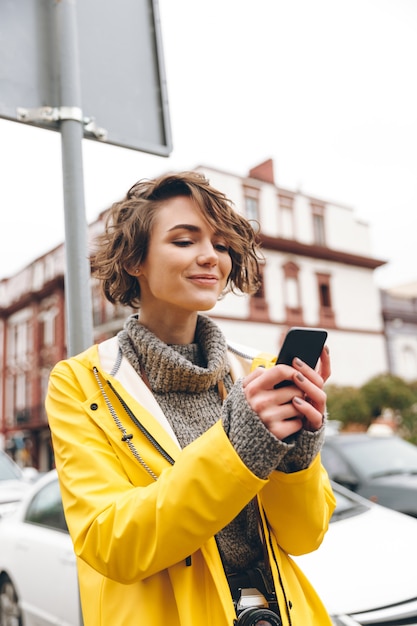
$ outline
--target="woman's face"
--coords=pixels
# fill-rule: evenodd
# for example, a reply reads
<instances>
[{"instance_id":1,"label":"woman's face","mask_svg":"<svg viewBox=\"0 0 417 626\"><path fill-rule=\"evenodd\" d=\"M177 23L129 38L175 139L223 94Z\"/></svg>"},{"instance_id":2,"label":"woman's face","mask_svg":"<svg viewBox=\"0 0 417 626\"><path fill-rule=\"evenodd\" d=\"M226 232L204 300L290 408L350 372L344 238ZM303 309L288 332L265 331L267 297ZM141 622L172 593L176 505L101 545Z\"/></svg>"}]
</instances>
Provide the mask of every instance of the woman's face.
<instances>
[{"instance_id":1,"label":"woman's face","mask_svg":"<svg viewBox=\"0 0 417 626\"><path fill-rule=\"evenodd\" d=\"M144 313L148 316L154 312L156 316L187 313L210 310L216 303L225 286L232 267L232 261L229 253L227 241L210 226L191 198L184 196L179 196L165 201L157 213L150 238L148 253L146 258L139 268L138 277L141 293L141 318Z\"/></svg>"}]
</instances>

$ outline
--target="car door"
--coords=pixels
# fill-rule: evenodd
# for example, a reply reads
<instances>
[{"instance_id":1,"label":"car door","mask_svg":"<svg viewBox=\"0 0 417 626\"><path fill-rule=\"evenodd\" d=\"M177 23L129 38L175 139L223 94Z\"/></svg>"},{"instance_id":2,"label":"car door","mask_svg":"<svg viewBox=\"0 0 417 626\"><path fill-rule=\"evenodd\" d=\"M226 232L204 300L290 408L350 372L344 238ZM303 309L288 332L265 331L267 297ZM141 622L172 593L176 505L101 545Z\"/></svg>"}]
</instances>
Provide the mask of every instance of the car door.
<instances>
[{"instance_id":1,"label":"car door","mask_svg":"<svg viewBox=\"0 0 417 626\"><path fill-rule=\"evenodd\" d=\"M20 591L20 599L27 626L80 626L79 598L75 555L65 522L58 482L56 479L43 486L32 499L26 511L23 521L24 530L19 537L16 548L19 571Z\"/></svg>"},{"instance_id":2,"label":"car door","mask_svg":"<svg viewBox=\"0 0 417 626\"><path fill-rule=\"evenodd\" d=\"M321 456L322 462L330 478L336 482L351 490L356 491L360 483L361 478L353 469L346 459L343 456L338 447L333 445L328 441L326 440L321 452Z\"/></svg>"}]
</instances>

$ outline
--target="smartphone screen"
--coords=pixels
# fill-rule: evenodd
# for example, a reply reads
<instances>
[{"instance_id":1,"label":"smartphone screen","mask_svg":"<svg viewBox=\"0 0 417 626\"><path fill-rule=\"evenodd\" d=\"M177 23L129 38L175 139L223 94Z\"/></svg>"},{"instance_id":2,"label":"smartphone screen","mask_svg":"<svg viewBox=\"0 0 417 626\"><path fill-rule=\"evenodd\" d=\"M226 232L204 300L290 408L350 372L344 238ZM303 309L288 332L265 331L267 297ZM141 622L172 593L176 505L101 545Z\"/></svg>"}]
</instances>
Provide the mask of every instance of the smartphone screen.
<instances>
[{"instance_id":1,"label":"smartphone screen","mask_svg":"<svg viewBox=\"0 0 417 626\"><path fill-rule=\"evenodd\" d=\"M321 328L293 327L288 331L275 364L283 364L292 365L293 358L297 357L314 369L316 366L328 335L327 331ZM293 384L291 381L283 381L274 387L277 388L288 385Z\"/></svg>"}]
</instances>

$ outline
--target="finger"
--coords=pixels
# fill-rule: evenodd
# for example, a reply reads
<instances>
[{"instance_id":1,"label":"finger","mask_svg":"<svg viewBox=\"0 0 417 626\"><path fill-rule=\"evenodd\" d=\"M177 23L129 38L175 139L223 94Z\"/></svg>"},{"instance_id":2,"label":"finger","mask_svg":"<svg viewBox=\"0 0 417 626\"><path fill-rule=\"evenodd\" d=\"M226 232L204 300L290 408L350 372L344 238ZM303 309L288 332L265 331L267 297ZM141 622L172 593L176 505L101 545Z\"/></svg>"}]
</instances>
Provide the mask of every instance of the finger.
<instances>
[{"instance_id":1,"label":"finger","mask_svg":"<svg viewBox=\"0 0 417 626\"><path fill-rule=\"evenodd\" d=\"M259 416L259 417L267 429L273 434L280 439L283 439L291 434L299 431L303 427L304 417L298 408L296 409L292 402L290 402L285 405L275 406L271 406L268 411L263 411Z\"/></svg>"},{"instance_id":2,"label":"finger","mask_svg":"<svg viewBox=\"0 0 417 626\"><path fill-rule=\"evenodd\" d=\"M294 381L298 389L303 392L303 399L310 404L322 414L325 410L327 398L326 394L323 388L323 380L319 376L319 384L316 384L310 380L299 371L294 378ZM296 396L301 397L297 393Z\"/></svg>"},{"instance_id":3,"label":"finger","mask_svg":"<svg viewBox=\"0 0 417 626\"><path fill-rule=\"evenodd\" d=\"M297 396L295 396L292 401L295 409L304 416L304 427L306 430L315 431L320 429L323 423L323 419L324 408L322 412L316 408L309 402Z\"/></svg>"},{"instance_id":4,"label":"finger","mask_svg":"<svg viewBox=\"0 0 417 626\"><path fill-rule=\"evenodd\" d=\"M327 346L325 346L322 351L319 362L319 365L317 369L314 369L310 367L303 361L297 357L294 358L292 364L297 370L302 370L305 375L310 377L316 384L320 384L320 380L324 383L330 376L331 372L329 350ZM317 377L317 374L320 378Z\"/></svg>"},{"instance_id":5,"label":"finger","mask_svg":"<svg viewBox=\"0 0 417 626\"><path fill-rule=\"evenodd\" d=\"M251 381L256 379L257 378L262 375L266 368L258 367L257 368L248 374L243 380L243 387L245 388Z\"/></svg>"},{"instance_id":6,"label":"finger","mask_svg":"<svg viewBox=\"0 0 417 626\"><path fill-rule=\"evenodd\" d=\"M306 378L310 381L315 385L319 387L323 387L324 381L319 371L317 371L309 366L303 361L297 357L293 361L293 367ZM298 385L297 380L300 380L297 374L293 379L294 383Z\"/></svg>"},{"instance_id":7,"label":"finger","mask_svg":"<svg viewBox=\"0 0 417 626\"><path fill-rule=\"evenodd\" d=\"M288 437L298 432L302 429L303 425L303 419L295 417L288 419L284 420L275 422L269 427L270 432L279 440L284 440Z\"/></svg>"},{"instance_id":8,"label":"finger","mask_svg":"<svg viewBox=\"0 0 417 626\"><path fill-rule=\"evenodd\" d=\"M243 387L251 390L251 393L255 393L261 390L273 389L277 383L287 380L291 381L297 372L293 367L281 364L268 369L258 368L249 374L243 381Z\"/></svg>"},{"instance_id":9,"label":"finger","mask_svg":"<svg viewBox=\"0 0 417 626\"><path fill-rule=\"evenodd\" d=\"M292 401L295 396L304 397L304 393L294 385L290 385L278 390L270 389L254 391L253 385L244 389L245 396L248 403L254 412L259 416L262 421L269 421L275 419L286 419L295 415Z\"/></svg>"},{"instance_id":10,"label":"finger","mask_svg":"<svg viewBox=\"0 0 417 626\"><path fill-rule=\"evenodd\" d=\"M322 351L320 359L319 372L324 382L327 381L331 374L331 366L329 350L327 344Z\"/></svg>"}]
</instances>

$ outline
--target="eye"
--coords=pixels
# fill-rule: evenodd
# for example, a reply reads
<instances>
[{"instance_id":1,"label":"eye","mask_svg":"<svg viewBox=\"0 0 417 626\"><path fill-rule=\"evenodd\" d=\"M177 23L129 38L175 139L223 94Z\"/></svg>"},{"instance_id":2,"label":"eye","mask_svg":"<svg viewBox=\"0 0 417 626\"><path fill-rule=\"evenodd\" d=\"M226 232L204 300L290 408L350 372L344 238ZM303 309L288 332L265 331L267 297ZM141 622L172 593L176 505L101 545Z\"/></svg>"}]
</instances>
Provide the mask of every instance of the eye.
<instances>
[{"instance_id":1,"label":"eye","mask_svg":"<svg viewBox=\"0 0 417 626\"><path fill-rule=\"evenodd\" d=\"M178 247L187 247L193 244L193 241L188 239L184 239L180 240L176 240L172 242L173 244L174 245Z\"/></svg>"},{"instance_id":2,"label":"eye","mask_svg":"<svg viewBox=\"0 0 417 626\"><path fill-rule=\"evenodd\" d=\"M212 239L212 244L215 250L216 250L221 253L225 253L229 254L230 252L230 247L228 244L227 239L224 234L223 232L218 231L214 233L214 235Z\"/></svg>"}]
</instances>

